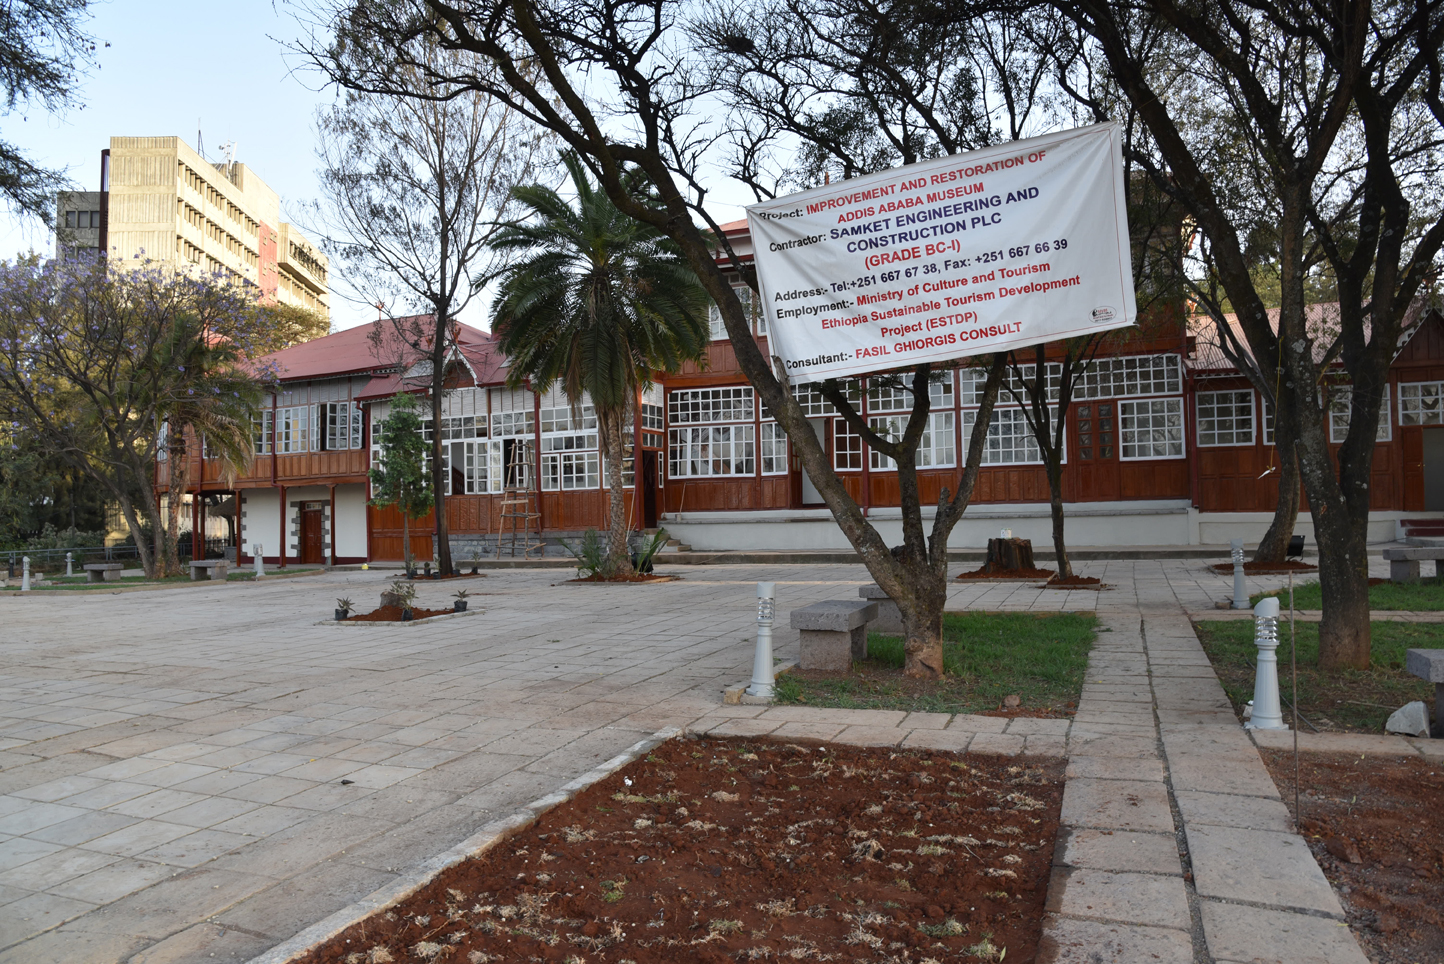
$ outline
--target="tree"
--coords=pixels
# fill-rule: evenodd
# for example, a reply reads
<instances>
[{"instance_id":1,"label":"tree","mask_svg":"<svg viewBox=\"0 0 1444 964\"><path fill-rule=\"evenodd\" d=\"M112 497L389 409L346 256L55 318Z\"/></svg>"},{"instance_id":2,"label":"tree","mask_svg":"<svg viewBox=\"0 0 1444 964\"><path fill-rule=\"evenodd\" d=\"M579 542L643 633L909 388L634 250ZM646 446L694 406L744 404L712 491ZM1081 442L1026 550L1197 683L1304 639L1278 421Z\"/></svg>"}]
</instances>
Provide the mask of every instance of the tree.
<instances>
[{"instance_id":1,"label":"tree","mask_svg":"<svg viewBox=\"0 0 1444 964\"><path fill-rule=\"evenodd\" d=\"M373 430L380 452L376 465L370 471L373 495L369 504L376 506L396 506L403 518L403 557L407 572L413 571L412 553L409 538L409 522L427 514L435 505L435 490L429 482L427 467L429 448L422 434L422 425L413 395L400 392L390 400L387 417Z\"/></svg>"},{"instance_id":2,"label":"tree","mask_svg":"<svg viewBox=\"0 0 1444 964\"><path fill-rule=\"evenodd\" d=\"M189 488L193 456L217 460L224 479L232 480L248 466L254 455L253 415L261 405L261 384L244 367L244 357L233 339L210 329L197 319L186 319L187 323L174 327L162 344L156 361L165 369L176 373L165 389L161 406L166 418L165 445L161 453L166 464L167 505L164 540L160 541L162 572L180 571L176 550L182 498ZM265 332L267 342L276 335ZM266 313L255 319L264 323Z\"/></svg>"},{"instance_id":3,"label":"tree","mask_svg":"<svg viewBox=\"0 0 1444 964\"><path fill-rule=\"evenodd\" d=\"M715 52L694 44L678 22L679 10L666 0L649 0L623 7L606 0L587 0L553 8L536 7L526 0L478 0L447 4L426 0L381 4L341 0L338 8L322 7L313 20L317 32L299 45L318 67L345 89L442 100L472 90L492 95L575 151L619 210L671 238L719 310L741 369L789 438L793 449L842 530L882 589L898 603L905 627L906 674L935 679L942 674L941 612L946 599L947 542L970 497L1006 361L998 356L991 369L968 449L967 464L953 491L944 489L929 531L924 527L916 475L917 448L928 423L928 390L916 390L905 430L897 443L872 431L833 382L818 387L868 444L897 462L902 502L904 545L891 549L849 494L784 379L777 377L752 336L751 320L712 250L719 241L729 264L755 289L755 272L734 253L704 205L716 107L725 79L705 74ZM428 53L436 47L467 53L485 63L437 60ZM924 364L912 370L915 385L927 386L933 367ZM426 80L421 90L397 78L413 70ZM644 198L631 187L638 176L648 188Z\"/></svg>"},{"instance_id":4,"label":"tree","mask_svg":"<svg viewBox=\"0 0 1444 964\"><path fill-rule=\"evenodd\" d=\"M250 350L259 354L267 354L330 334L330 321L320 313L299 305L287 304L278 301L258 302L254 309L258 316L252 326L257 335Z\"/></svg>"},{"instance_id":5,"label":"tree","mask_svg":"<svg viewBox=\"0 0 1444 964\"><path fill-rule=\"evenodd\" d=\"M13 433L24 435L38 450L63 461L98 484L121 509L148 577L165 571L164 529L157 508L154 471L165 423L195 404L194 399L229 389L243 395L254 391L264 373L243 374L234 369L186 368L183 358L195 358L196 344L218 337L230 339L236 351L248 355L250 303L242 291L218 279L192 276L149 264L111 271L104 262L88 265L32 261L0 265L0 404L10 412Z\"/></svg>"},{"instance_id":6,"label":"tree","mask_svg":"<svg viewBox=\"0 0 1444 964\"><path fill-rule=\"evenodd\" d=\"M95 41L82 29L88 13L89 0L19 0L6 4L4 16L0 20L0 82L6 114L34 103L49 112L59 112L74 102L76 83L90 63L95 50ZM49 225L53 216L55 192L66 186L65 172L47 169L33 162L19 146L0 140L0 193L13 212L31 215Z\"/></svg>"},{"instance_id":7,"label":"tree","mask_svg":"<svg viewBox=\"0 0 1444 964\"><path fill-rule=\"evenodd\" d=\"M0 413L0 548L21 548L48 528L92 532L105 529L105 506L102 494L84 475L67 462L42 448L34 437L12 428L7 413Z\"/></svg>"},{"instance_id":8,"label":"tree","mask_svg":"<svg viewBox=\"0 0 1444 964\"><path fill-rule=\"evenodd\" d=\"M654 227L624 215L591 181L575 153L564 152L562 158L577 196L575 207L548 187L537 185L514 189L512 194L532 219L502 229L490 244L501 255L522 256L504 270L493 310L493 329L500 337L500 347L511 360L507 382L517 388L528 378L539 393L560 380L575 412L589 394L595 410L609 489L609 566L615 572L629 568L622 470L625 437L638 391L649 386L657 373L679 371L683 362L704 357L708 345L707 295L673 243Z\"/></svg>"},{"instance_id":9,"label":"tree","mask_svg":"<svg viewBox=\"0 0 1444 964\"><path fill-rule=\"evenodd\" d=\"M423 64L395 63L389 74L397 89L383 92L348 92L339 103L317 114L323 204L313 209L326 226L321 246L345 268L347 281L365 303L389 312L389 321L378 321L377 344L388 341L379 330L384 327L404 343L429 371L431 420L440 426L447 374L455 355L454 321L479 290L473 280L485 272L486 243L504 219L510 187L534 180L533 161L539 140L503 102L483 91L469 90L443 100L426 96L425 71L483 69L473 57L426 45ZM437 559L441 574L453 573L446 512L436 513ZM445 493L444 433L432 432L432 491ZM344 61L370 52L337 52Z\"/></svg>"},{"instance_id":10,"label":"tree","mask_svg":"<svg viewBox=\"0 0 1444 964\"><path fill-rule=\"evenodd\" d=\"M1320 666L1367 668L1370 651L1370 614L1367 589L1367 533L1373 448L1390 362L1422 292L1437 277L1444 227L1436 179L1444 137L1444 100L1440 96L1444 10L1440 3L1359 3L1338 7L1291 0L1264 5L1228 0L1203 5L1175 0L1138 5L1058 0L1050 4L1073 22L1090 54L1086 62L1104 64L1146 131L1130 152L1161 188L1182 203L1208 245L1214 269L1262 374L1275 373L1291 400L1295 447L1319 547L1324 606L1320 631ZM1245 247L1260 210L1271 213L1277 246L1279 310L1271 319ZM1306 316L1310 248L1316 243L1338 291L1338 325L1319 327ZM1327 403L1315 389L1337 364L1350 380L1349 427L1336 461L1330 450Z\"/></svg>"}]
</instances>

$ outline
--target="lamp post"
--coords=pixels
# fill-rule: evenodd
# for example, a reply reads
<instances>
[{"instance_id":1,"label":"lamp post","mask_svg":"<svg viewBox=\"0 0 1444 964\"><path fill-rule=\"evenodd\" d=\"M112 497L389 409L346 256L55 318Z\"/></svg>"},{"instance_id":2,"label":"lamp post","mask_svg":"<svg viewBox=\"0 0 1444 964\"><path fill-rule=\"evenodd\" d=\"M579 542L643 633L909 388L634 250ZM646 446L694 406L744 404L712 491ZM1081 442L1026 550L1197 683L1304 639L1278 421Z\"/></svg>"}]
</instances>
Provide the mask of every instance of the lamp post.
<instances>
[{"instance_id":1,"label":"lamp post","mask_svg":"<svg viewBox=\"0 0 1444 964\"><path fill-rule=\"evenodd\" d=\"M1254 610L1256 636L1255 643L1258 649L1253 707L1251 717L1245 728L1275 730L1289 729L1282 719L1277 668L1278 622L1280 607L1277 597L1269 597L1262 600Z\"/></svg>"},{"instance_id":2,"label":"lamp post","mask_svg":"<svg viewBox=\"0 0 1444 964\"><path fill-rule=\"evenodd\" d=\"M758 582L757 587L758 606L757 625L757 638L752 679L745 692L748 696L770 700L774 694L772 643L772 631L775 612L775 582Z\"/></svg>"},{"instance_id":3,"label":"lamp post","mask_svg":"<svg viewBox=\"0 0 1444 964\"><path fill-rule=\"evenodd\" d=\"M1249 608L1244 575L1244 555L1243 542L1240 538L1231 541L1231 553L1234 569L1233 610L1245 610Z\"/></svg>"}]
</instances>

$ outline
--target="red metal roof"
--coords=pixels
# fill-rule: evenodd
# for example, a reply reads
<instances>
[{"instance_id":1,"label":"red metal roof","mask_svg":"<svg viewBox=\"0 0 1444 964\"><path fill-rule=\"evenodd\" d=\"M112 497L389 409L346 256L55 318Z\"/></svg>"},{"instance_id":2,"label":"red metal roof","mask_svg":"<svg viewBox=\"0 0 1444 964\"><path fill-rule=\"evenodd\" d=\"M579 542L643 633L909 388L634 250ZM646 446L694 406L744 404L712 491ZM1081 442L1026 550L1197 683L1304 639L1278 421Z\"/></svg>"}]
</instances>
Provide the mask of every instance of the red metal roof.
<instances>
[{"instance_id":1,"label":"red metal roof","mask_svg":"<svg viewBox=\"0 0 1444 964\"><path fill-rule=\"evenodd\" d=\"M404 344L389 321L358 326L274 352L257 360L260 365L273 364L281 381L315 380L341 377L395 368L399 364L409 367L417 361L416 352ZM506 376L490 333L458 323L458 347L477 377L477 384L498 383ZM396 375L378 375L367 388L367 396L374 395L379 382L390 382L394 394ZM414 322L430 324L430 314L396 319L399 323Z\"/></svg>"}]
</instances>

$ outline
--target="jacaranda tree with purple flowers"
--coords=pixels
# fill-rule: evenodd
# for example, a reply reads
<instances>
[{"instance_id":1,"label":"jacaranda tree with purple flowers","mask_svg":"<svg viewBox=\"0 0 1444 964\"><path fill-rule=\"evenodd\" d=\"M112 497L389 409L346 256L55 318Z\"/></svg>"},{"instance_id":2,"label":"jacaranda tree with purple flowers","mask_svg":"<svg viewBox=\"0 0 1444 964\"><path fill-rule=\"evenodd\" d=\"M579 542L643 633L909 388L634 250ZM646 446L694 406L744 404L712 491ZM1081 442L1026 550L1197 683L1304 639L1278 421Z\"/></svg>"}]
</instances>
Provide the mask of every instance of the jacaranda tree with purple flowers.
<instances>
[{"instance_id":1,"label":"jacaranda tree with purple flowers","mask_svg":"<svg viewBox=\"0 0 1444 964\"><path fill-rule=\"evenodd\" d=\"M117 270L105 264L70 264L33 258L0 265L0 408L8 417L13 435L22 435L87 475L119 506L148 577L163 575L175 569L174 533L161 520L156 492L158 463L168 462L170 488L179 496L185 485L186 446L203 437L207 451L233 467L242 466L248 453L251 417L269 373L244 367L260 337L252 297L229 282L146 263Z\"/></svg>"}]
</instances>

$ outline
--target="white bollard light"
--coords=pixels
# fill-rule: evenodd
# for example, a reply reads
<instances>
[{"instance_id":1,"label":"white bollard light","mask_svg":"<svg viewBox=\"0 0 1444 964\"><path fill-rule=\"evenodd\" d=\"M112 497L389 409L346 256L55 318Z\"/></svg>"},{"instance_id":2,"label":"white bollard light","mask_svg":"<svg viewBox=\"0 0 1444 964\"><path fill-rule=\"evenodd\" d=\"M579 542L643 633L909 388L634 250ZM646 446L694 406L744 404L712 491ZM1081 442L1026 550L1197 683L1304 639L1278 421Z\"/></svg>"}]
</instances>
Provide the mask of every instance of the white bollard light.
<instances>
[{"instance_id":1,"label":"white bollard light","mask_svg":"<svg viewBox=\"0 0 1444 964\"><path fill-rule=\"evenodd\" d=\"M1289 729L1282 719L1277 668L1279 602L1277 597L1269 597L1262 600L1254 610L1256 633L1255 643L1258 649L1252 718L1244 725L1250 729L1281 730Z\"/></svg>"},{"instance_id":2,"label":"white bollard light","mask_svg":"<svg viewBox=\"0 0 1444 964\"><path fill-rule=\"evenodd\" d=\"M1244 575L1244 555L1243 542L1240 538L1231 541L1231 554L1234 567L1234 596L1232 608L1236 610L1245 610L1249 608Z\"/></svg>"},{"instance_id":3,"label":"white bollard light","mask_svg":"<svg viewBox=\"0 0 1444 964\"><path fill-rule=\"evenodd\" d=\"M72 553L68 552L66 554L66 562L67 566L66 571L66 577L73 577L73 571L72 567L73 561L73 557Z\"/></svg>"},{"instance_id":4,"label":"white bollard light","mask_svg":"<svg viewBox=\"0 0 1444 964\"><path fill-rule=\"evenodd\" d=\"M757 639L751 683L745 691L746 695L757 698L772 699L774 692L772 633L775 611L775 582L758 582L757 587L758 606L757 625Z\"/></svg>"},{"instance_id":5,"label":"white bollard light","mask_svg":"<svg viewBox=\"0 0 1444 964\"><path fill-rule=\"evenodd\" d=\"M253 544L252 549L254 574L257 579L261 578L264 574L263 553L263 547L259 544Z\"/></svg>"},{"instance_id":6,"label":"white bollard light","mask_svg":"<svg viewBox=\"0 0 1444 964\"><path fill-rule=\"evenodd\" d=\"M22 557L22 577L21 592L30 591L31 587L30 580L30 560L28 556Z\"/></svg>"}]
</instances>

